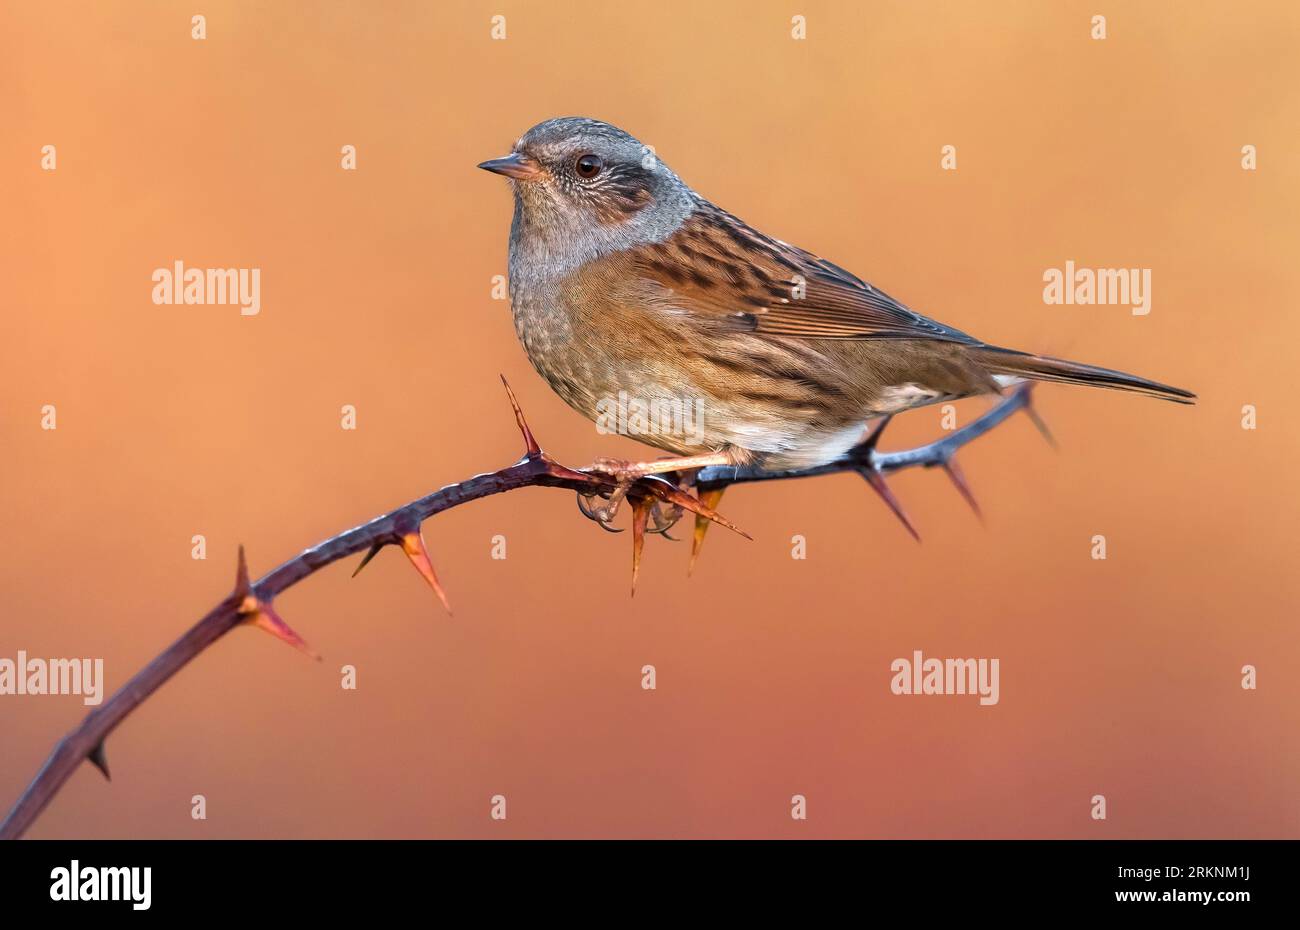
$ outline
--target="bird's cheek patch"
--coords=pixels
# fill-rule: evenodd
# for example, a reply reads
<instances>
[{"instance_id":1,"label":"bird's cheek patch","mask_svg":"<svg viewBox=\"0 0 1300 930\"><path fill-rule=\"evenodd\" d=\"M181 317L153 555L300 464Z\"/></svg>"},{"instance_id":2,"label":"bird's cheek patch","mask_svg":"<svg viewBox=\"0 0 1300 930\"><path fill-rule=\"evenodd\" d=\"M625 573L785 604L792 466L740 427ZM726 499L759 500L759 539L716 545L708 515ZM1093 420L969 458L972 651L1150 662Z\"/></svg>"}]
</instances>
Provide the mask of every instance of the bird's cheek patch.
<instances>
[{"instance_id":1,"label":"bird's cheek patch","mask_svg":"<svg viewBox=\"0 0 1300 930\"><path fill-rule=\"evenodd\" d=\"M600 192L595 204L597 220L605 225L618 225L628 220L653 202L653 196L644 186L612 186Z\"/></svg>"}]
</instances>

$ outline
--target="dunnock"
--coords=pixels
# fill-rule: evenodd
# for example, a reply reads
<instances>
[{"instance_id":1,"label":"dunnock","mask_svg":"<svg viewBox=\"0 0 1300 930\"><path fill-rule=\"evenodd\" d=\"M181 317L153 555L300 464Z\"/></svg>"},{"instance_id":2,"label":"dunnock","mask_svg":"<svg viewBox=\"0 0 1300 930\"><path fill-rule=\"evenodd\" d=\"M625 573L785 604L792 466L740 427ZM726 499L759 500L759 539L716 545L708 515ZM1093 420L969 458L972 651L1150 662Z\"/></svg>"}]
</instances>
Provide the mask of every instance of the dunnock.
<instances>
[{"instance_id":1,"label":"dunnock","mask_svg":"<svg viewBox=\"0 0 1300 930\"><path fill-rule=\"evenodd\" d=\"M866 420L929 404L990 392L1024 379L1095 385L1191 404L1195 394L1151 380L1085 364L997 347L924 317L841 267L756 230L697 194L637 139L610 124L586 118L556 118L529 129L508 155L478 165L512 180L514 211L509 243L509 283L515 327L533 365L568 404L598 422L613 406L630 404L643 413L638 438L678 456L651 462L600 461L596 466L616 475L622 488L638 476L724 464L791 470L834 461L862 439ZM654 411L699 412L698 421L682 430L679 416L655 418Z\"/></svg>"}]
</instances>

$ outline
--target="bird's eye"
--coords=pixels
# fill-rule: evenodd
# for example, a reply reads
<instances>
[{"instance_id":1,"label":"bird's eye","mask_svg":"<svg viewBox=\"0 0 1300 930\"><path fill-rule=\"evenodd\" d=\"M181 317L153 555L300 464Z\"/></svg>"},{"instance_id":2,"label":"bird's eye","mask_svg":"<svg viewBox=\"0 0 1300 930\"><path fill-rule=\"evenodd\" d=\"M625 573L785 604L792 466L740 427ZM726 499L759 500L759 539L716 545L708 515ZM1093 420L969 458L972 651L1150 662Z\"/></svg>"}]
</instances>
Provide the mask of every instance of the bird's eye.
<instances>
[{"instance_id":1,"label":"bird's eye","mask_svg":"<svg viewBox=\"0 0 1300 930\"><path fill-rule=\"evenodd\" d=\"M589 153L583 155L578 158L575 164L575 169L578 175L584 179L592 179L600 172L603 167L603 162L601 158L594 154Z\"/></svg>"}]
</instances>

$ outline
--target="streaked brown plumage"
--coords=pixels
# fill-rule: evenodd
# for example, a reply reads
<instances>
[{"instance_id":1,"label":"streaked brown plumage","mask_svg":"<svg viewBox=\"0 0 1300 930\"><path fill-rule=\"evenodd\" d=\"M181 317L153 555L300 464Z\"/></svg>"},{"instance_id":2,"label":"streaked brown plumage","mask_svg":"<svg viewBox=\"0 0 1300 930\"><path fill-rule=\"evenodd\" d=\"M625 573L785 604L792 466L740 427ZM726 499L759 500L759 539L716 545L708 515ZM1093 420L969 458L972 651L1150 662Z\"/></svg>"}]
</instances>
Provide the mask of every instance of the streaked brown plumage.
<instances>
[{"instance_id":1,"label":"streaked brown plumage","mask_svg":"<svg viewBox=\"0 0 1300 930\"><path fill-rule=\"evenodd\" d=\"M868 419L934 402L997 391L1004 381L1028 378L1119 388L1188 404L1194 394L1121 372L995 347L925 317L825 259L762 234L696 194L634 138L610 125L576 117L545 122L529 131L508 156L482 166L512 177L516 202L510 249L511 295L517 331L533 364L567 403L594 420L602 400L620 395L682 403L701 400L704 423L699 435L665 434L637 437L682 457L713 454L716 461L776 468L808 467L832 461L857 442Z\"/></svg>"}]
</instances>

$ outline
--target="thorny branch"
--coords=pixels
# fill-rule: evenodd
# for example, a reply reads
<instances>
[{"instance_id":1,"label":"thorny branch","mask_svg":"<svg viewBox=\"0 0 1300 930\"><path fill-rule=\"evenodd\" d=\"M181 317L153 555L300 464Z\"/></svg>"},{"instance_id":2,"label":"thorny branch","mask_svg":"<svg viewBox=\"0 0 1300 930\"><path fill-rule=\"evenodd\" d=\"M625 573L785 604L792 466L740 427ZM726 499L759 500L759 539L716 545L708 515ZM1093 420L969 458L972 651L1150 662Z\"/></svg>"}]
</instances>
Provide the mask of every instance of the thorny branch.
<instances>
[{"instance_id":1,"label":"thorny branch","mask_svg":"<svg viewBox=\"0 0 1300 930\"><path fill-rule=\"evenodd\" d=\"M398 546L451 613L449 604L432 566L421 530L422 521L449 508L495 494L531 486L567 488L586 498L613 492L614 479L603 473L571 469L556 462L538 446L507 383L506 389L525 443L525 456L513 465L445 487L307 549L251 583L241 546L234 591L60 740L0 826L0 840L21 837L84 759L110 777L104 744L107 735L170 678L231 629L245 624L259 627L319 660L302 638L276 613L272 603L278 594L331 563L357 553L365 553L357 572L386 546ZM879 422L864 441L836 462L802 471L774 472L710 467L684 478L696 488L696 496L661 478L643 478L626 495L633 508L633 585L634 589L651 507L665 507L678 515L687 509L697 516L690 565L696 562L708 524L716 522L749 538L744 532L719 515L715 509L725 488L733 484L810 477L848 471L859 473L880 496L915 538L916 532L884 480L888 474L913 467L942 467L971 506L980 512L952 456L960 447L997 426L1018 410L1025 410L1045 432L1030 404L1030 384L1022 385L975 421L937 441L906 451L882 452L876 449L885 421Z\"/></svg>"}]
</instances>

